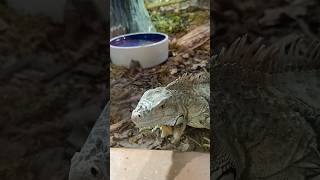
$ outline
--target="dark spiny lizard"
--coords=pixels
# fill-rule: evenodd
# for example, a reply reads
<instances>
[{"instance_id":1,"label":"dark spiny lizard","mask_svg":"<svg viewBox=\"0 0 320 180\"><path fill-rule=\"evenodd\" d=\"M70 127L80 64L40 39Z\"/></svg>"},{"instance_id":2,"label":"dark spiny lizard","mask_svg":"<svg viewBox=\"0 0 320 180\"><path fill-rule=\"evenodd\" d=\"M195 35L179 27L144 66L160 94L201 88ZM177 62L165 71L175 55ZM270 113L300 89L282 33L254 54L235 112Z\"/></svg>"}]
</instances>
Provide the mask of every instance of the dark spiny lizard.
<instances>
[{"instance_id":1,"label":"dark spiny lizard","mask_svg":"<svg viewBox=\"0 0 320 180\"><path fill-rule=\"evenodd\" d=\"M289 180L320 179L319 128L320 116L320 41L311 41L295 35L290 35L276 43L268 46L261 43L261 38L249 44L246 36L237 39L228 49L224 49L212 59L211 66L211 92L212 100L210 104L212 133L211 147L213 148L211 172L213 177L218 180L222 179L251 180L261 179L274 180Z\"/></svg>"}]
</instances>

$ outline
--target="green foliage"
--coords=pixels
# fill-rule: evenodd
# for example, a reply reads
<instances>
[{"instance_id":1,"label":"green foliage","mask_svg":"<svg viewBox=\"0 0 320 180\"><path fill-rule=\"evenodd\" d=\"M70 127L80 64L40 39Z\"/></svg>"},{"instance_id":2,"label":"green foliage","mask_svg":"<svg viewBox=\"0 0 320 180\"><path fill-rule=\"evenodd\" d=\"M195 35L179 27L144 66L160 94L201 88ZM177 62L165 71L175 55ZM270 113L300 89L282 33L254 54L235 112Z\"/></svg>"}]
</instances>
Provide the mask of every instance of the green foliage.
<instances>
[{"instance_id":1,"label":"green foliage","mask_svg":"<svg viewBox=\"0 0 320 180\"><path fill-rule=\"evenodd\" d=\"M201 25L209 21L209 11L203 10L190 11L186 11L182 10L183 11L166 13L161 13L157 11L150 12L151 19L154 25L158 32L162 32L170 35L179 33L184 32L186 32L190 26L196 26Z\"/></svg>"},{"instance_id":2,"label":"green foliage","mask_svg":"<svg viewBox=\"0 0 320 180\"><path fill-rule=\"evenodd\" d=\"M180 32L184 32L189 24L189 18L188 14L172 13L167 13L163 14L157 13L151 13L151 19L154 25L158 32L161 32L169 34L175 34Z\"/></svg>"},{"instance_id":3,"label":"green foliage","mask_svg":"<svg viewBox=\"0 0 320 180\"><path fill-rule=\"evenodd\" d=\"M200 10L196 11L188 13L189 17L190 25L192 24L193 25L201 25L207 22L209 22L210 19L210 15L208 11L204 10Z\"/></svg>"}]
</instances>

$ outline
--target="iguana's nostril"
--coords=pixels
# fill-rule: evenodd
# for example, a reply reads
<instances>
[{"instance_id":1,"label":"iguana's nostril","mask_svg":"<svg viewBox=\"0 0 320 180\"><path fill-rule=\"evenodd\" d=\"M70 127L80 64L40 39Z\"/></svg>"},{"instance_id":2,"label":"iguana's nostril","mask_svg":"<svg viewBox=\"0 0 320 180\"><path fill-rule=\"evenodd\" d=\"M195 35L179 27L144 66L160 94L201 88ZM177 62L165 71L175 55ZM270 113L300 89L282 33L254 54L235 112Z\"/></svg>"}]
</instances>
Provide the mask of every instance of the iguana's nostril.
<instances>
[{"instance_id":1,"label":"iguana's nostril","mask_svg":"<svg viewBox=\"0 0 320 180\"><path fill-rule=\"evenodd\" d=\"M134 112L136 111L132 112L132 117L131 115L132 120L135 120L140 118L143 116L138 112Z\"/></svg>"},{"instance_id":2,"label":"iguana's nostril","mask_svg":"<svg viewBox=\"0 0 320 180\"><path fill-rule=\"evenodd\" d=\"M99 169L97 167L93 166L90 168L90 171L93 176L94 177L98 177L100 173L99 174Z\"/></svg>"}]
</instances>

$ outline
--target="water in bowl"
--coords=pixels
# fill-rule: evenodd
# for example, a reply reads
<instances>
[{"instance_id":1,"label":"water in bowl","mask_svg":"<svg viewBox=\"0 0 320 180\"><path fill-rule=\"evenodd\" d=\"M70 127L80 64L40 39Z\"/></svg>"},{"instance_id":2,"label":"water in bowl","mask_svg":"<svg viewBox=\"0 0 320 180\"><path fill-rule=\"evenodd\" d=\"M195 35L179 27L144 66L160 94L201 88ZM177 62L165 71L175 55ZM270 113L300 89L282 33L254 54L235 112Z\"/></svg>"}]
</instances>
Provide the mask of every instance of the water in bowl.
<instances>
[{"instance_id":1,"label":"water in bowl","mask_svg":"<svg viewBox=\"0 0 320 180\"><path fill-rule=\"evenodd\" d=\"M113 46L124 47L130 47L139 46L143 46L155 43L158 41L154 41L139 39L120 39L122 40L117 40L113 42L112 43Z\"/></svg>"}]
</instances>

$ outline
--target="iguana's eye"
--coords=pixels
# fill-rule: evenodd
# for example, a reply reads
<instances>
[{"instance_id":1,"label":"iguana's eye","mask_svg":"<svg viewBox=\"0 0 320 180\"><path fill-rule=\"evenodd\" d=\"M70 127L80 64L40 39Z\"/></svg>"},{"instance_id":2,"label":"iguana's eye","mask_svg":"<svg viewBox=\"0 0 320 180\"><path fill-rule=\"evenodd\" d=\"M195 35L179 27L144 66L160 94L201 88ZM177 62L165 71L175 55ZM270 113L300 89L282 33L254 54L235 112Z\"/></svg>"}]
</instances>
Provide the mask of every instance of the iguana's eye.
<instances>
[{"instance_id":1,"label":"iguana's eye","mask_svg":"<svg viewBox=\"0 0 320 180\"><path fill-rule=\"evenodd\" d=\"M164 109L165 105L161 105L160 108L163 109Z\"/></svg>"}]
</instances>

